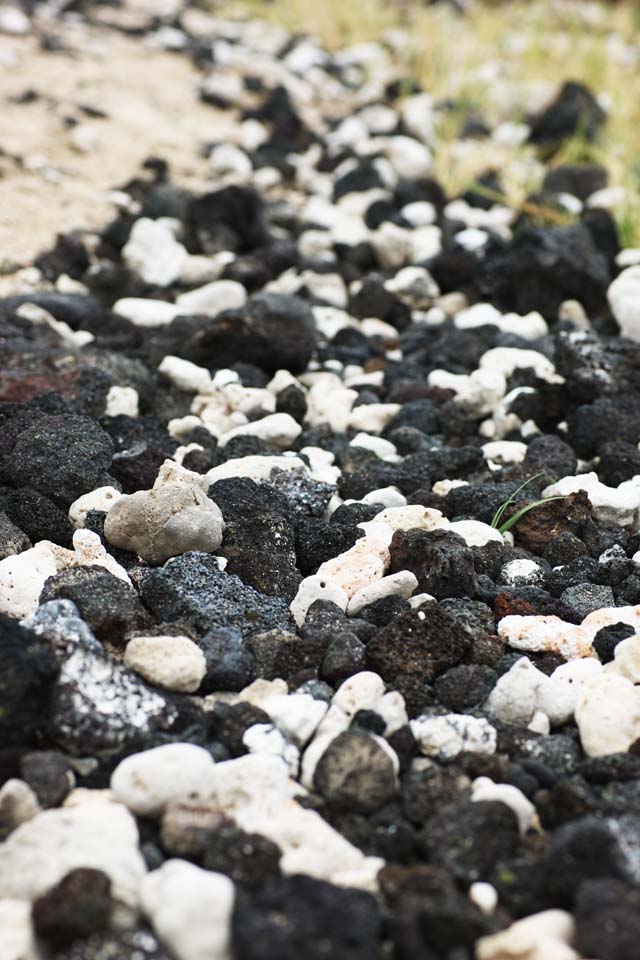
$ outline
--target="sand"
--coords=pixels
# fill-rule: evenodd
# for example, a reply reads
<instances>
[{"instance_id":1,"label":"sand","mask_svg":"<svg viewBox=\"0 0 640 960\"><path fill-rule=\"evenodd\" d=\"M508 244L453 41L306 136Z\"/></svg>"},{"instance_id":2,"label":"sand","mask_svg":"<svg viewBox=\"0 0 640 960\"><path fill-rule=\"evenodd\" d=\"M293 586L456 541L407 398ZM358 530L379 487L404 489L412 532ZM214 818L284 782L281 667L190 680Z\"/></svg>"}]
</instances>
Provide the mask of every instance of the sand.
<instances>
[{"instance_id":1,"label":"sand","mask_svg":"<svg viewBox=\"0 0 640 960\"><path fill-rule=\"evenodd\" d=\"M127 35L113 23L137 26L148 20L149 10L139 0L122 11L106 7L101 19L89 25L67 20L35 24L30 36L0 36L0 273L7 274L31 262L33 256L53 243L58 232L76 228L91 229L105 223L115 209L109 193L138 173L141 161L154 154L166 159L179 182L201 189L214 186L206 160L199 153L202 143L224 139L229 122L224 113L198 101L197 88L201 75L186 56L154 47L148 38ZM43 52L40 41L41 33L55 33L63 39L68 52ZM95 108L107 114L105 119L88 117L82 107ZM78 137L96 141L86 152L73 139ZM69 119L77 121L76 128L69 126Z\"/></svg>"}]
</instances>

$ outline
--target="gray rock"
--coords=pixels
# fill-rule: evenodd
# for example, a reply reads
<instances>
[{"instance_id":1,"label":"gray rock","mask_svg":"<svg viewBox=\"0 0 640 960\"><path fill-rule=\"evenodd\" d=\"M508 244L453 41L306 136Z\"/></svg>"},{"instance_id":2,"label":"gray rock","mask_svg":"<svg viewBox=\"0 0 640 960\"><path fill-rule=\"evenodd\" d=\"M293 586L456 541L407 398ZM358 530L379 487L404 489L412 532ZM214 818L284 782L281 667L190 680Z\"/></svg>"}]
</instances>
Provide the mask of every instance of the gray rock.
<instances>
[{"instance_id":1,"label":"gray rock","mask_svg":"<svg viewBox=\"0 0 640 960\"><path fill-rule=\"evenodd\" d=\"M183 620L202 635L214 626L233 626L241 628L244 637L276 628L295 629L287 603L278 597L268 597L245 585L238 577L221 571L214 557L204 553L190 552L167 562L164 567L150 571L141 577L140 590L143 601L159 619L170 621Z\"/></svg>"},{"instance_id":2,"label":"gray rock","mask_svg":"<svg viewBox=\"0 0 640 960\"><path fill-rule=\"evenodd\" d=\"M174 556L193 550L213 552L221 545L224 526L224 521L218 506L196 487L183 483L167 483L146 491L140 491L120 498L110 510L105 521L104 535L115 547L135 552L146 562L158 564Z\"/></svg>"},{"instance_id":3,"label":"gray rock","mask_svg":"<svg viewBox=\"0 0 640 960\"><path fill-rule=\"evenodd\" d=\"M590 613L598 609L615 606L615 600L614 593L609 586L587 583L582 583L566 588L561 595L561 600L569 606L574 613L577 621L580 621Z\"/></svg>"}]
</instances>

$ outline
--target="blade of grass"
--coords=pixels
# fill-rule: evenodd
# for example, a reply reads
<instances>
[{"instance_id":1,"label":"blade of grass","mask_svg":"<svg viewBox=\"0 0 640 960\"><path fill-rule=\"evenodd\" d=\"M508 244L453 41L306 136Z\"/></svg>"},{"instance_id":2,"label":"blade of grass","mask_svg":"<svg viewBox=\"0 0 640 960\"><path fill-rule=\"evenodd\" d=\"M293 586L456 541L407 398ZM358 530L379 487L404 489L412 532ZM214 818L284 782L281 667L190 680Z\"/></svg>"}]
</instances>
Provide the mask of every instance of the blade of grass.
<instances>
[{"instance_id":1,"label":"blade of grass","mask_svg":"<svg viewBox=\"0 0 640 960\"><path fill-rule=\"evenodd\" d=\"M490 526L497 529L501 519L506 509L514 500L518 493L534 480L543 475L543 471L540 471L529 478L520 485L501 506L497 509L492 518Z\"/></svg>"},{"instance_id":2,"label":"blade of grass","mask_svg":"<svg viewBox=\"0 0 640 960\"><path fill-rule=\"evenodd\" d=\"M565 496L556 496L539 500L524 506L519 510L503 524L498 529L501 534L508 532L526 513L533 509L550 502L557 500L565 499Z\"/></svg>"}]
</instances>

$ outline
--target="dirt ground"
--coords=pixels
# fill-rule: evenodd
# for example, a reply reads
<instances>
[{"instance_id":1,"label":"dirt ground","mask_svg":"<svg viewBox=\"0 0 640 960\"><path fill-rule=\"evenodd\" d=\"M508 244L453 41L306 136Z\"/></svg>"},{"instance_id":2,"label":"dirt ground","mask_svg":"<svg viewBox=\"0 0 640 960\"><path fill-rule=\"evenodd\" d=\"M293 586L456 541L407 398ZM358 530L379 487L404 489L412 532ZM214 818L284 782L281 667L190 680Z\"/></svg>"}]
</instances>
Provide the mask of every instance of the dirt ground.
<instances>
[{"instance_id":1,"label":"dirt ground","mask_svg":"<svg viewBox=\"0 0 640 960\"><path fill-rule=\"evenodd\" d=\"M197 98L198 73L185 56L154 47L148 38L129 36L107 24L58 21L37 24L29 36L0 36L0 272L7 273L30 262L34 255L52 243L57 232L74 228L89 228L103 224L114 209L109 192L132 177L145 157L156 154L168 160L177 179L190 186L205 187L209 178L207 161L199 156L200 144L223 137L227 118ZM65 52L44 52L40 40L42 33L54 33L65 41ZM139 0L124 13L131 25L144 22L150 11ZM116 17L113 8L106 8L105 20ZM90 116L93 109L101 111L106 117Z\"/></svg>"}]
</instances>

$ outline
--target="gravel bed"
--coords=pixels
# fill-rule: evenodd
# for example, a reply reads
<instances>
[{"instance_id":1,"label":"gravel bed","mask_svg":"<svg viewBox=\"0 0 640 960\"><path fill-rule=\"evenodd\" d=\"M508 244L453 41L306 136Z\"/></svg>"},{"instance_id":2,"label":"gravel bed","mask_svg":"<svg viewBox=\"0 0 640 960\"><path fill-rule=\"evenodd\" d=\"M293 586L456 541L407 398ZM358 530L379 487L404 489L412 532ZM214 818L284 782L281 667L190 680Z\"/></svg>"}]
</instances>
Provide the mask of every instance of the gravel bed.
<instances>
[{"instance_id":1,"label":"gravel bed","mask_svg":"<svg viewBox=\"0 0 640 960\"><path fill-rule=\"evenodd\" d=\"M383 41L333 51L267 24L187 15L144 22L143 36L197 70L193 100L220 119L220 136L200 145L210 181L201 191L181 180L161 153L119 173L112 217L98 229L65 231L12 279L12 291L0 299L0 960L568 960L637 960L640 911L640 251L622 250L608 205L607 170L594 164L553 164L554 152L578 130L595 139L607 116L597 92L571 81L525 122L460 134L498 141L517 136L537 146L547 174L519 211L502 201L499 171L490 171L460 196L448 196L432 172L441 105L401 70L394 48ZM15 34L31 25L18 8L2 7L0 28ZM104 30L133 30L117 18Z\"/></svg>"}]
</instances>

